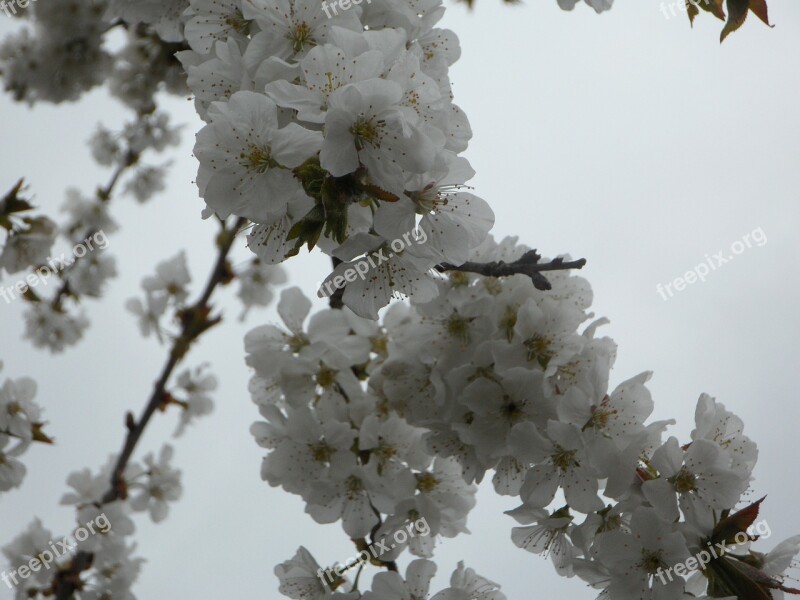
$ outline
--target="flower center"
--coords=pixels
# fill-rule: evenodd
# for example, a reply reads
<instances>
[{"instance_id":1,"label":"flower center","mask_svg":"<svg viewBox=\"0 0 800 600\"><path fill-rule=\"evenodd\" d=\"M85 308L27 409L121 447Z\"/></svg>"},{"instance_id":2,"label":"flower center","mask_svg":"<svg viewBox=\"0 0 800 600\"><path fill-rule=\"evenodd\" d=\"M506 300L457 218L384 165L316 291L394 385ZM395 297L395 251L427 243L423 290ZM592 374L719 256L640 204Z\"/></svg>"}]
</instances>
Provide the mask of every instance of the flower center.
<instances>
[{"instance_id":1,"label":"flower center","mask_svg":"<svg viewBox=\"0 0 800 600\"><path fill-rule=\"evenodd\" d=\"M315 444L309 445L313 459L317 462L324 463L329 463L334 451L324 440Z\"/></svg>"},{"instance_id":2,"label":"flower center","mask_svg":"<svg viewBox=\"0 0 800 600\"><path fill-rule=\"evenodd\" d=\"M378 335L380 336L370 337L371 349L372 352L381 356L388 356L388 338L383 335Z\"/></svg>"},{"instance_id":3,"label":"flower center","mask_svg":"<svg viewBox=\"0 0 800 600\"><path fill-rule=\"evenodd\" d=\"M463 272L456 271L448 274L449 282L453 288L460 287L465 287L469 285L470 281L469 277L467 273Z\"/></svg>"},{"instance_id":4,"label":"flower center","mask_svg":"<svg viewBox=\"0 0 800 600\"><path fill-rule=\"evenodd\" d=\"M432 182L425 186L422 190L413 192L407 192L407 194L416 205L425 212L432 212L436 205L437 200L439 197L439 189L435 182Z\"/></svg>"},{"instance_id":5,"label":"flower center","mask_svg":"<svg viewBox=\"0 0 800 600\"><path fill-rule=\"evenodd\" d=\"M299 353L305 346L309 345L308 339L307 341L304 336L300 335L293 335L287 340L287 344L290 350L294 353Z\"/></svg>"},{"instance_id":6,"label":"flower center","mask_svg":"<svg viewBox=\"0 0 800 600\"><path fill-rule=\"evenodd\" d=\"M251 145L246 152L241 152L240 157L241 163L248 171L252 171L261 174L266 173L268 169L278 165L272 158L269 148Z\"/></svg>"},{"instance_id":7,"label":"flower center","mask_svg":"<svg viewBox=\"0 0 800 600\"><path fill-rule=\"evenodd\" d=\"M346 480L345 485L346 491L352 496L363 491L364 489L362 482L357 476L351 476Z\"/></svg>"},{"instance_id":8,"label":"flower center","mask_svg":"<svg viewBox=\"0 0 800 600\"><path fill-rule=\"evenodd\" d=\"M537 361L542 368L546 368L553 355L552 351L550 350L551 342L548 338L539 334L534 335L523 343L527 350L527 359L530 361Z\"/></svg>"},{"instance_id":9,"label":"flower center","mask_svg":"<svg viewBox=\"0 0 800 600\"><path fill-rule=\"evenodd\" d=\"M507 396L503 399L507 401L503 408L503 412L510 423L517 423L524 419L525 415L521 406L514 402L510 397Z\"/></svg>"},{"instance_id":10,"label":"flower center","mask_svg":"<svg viewBox=\"0 0 800 600\"><path fill-rule=\"evenodd\" d=\"M374 147L379 147L381 138L381 129L384 124L383 120L375 122L362 116L357 119L350 131L353 136L357 150L362 150L367 144Z\"/></svg>"},{"instance_id":11,"label":"flower center","mask_svg":"<svg viewBox=\"0 0 800 600\"><path fill-rule=\"evenodd\" d=\"M696 489L695 480L695 475L690 472L684 467L680 472L668 480L674 485L676 491L681 494L691 492Z\"/></svg>"},{"instance_id":12,"label":"flower center","mask_svg":"<svg viewBox=\"0 0 800 600\"><path fill-rule=\"evenodd\" d=\"M566 471L577 465L577 461L575 460L576 450L565 450L559 447L557 453L552 456L553 465L562 471Z\"/></svg>"},{"instance_id":13,"label":"flower center","mask_svg":"<svg viewBox=\"0 0 800 600\"><path fill-rule=\"evenodd\" d=\"M654 552L643 548L642 553L642 559L639 565L644 571L650 574L655 574L659 571L657 570L666 568L667 566L662 559L660 552Z\"/></svg>"},{"instance_id":14,"label":"flower center","mask_svg":"<svg viewBox=\"0 0 800 600\"><path fill-rule=\"evenodd\" d=\"M241 11L237 9L233 15L226 17L225 24L239 33L246 36L250 33L250 28L252 21L245 19Z\"/></svg>"},{"instance_id":15,"label":"flower center","mask_svg":"<svg viewBox=\"0 0 800 600\"><path fill-rule=\"evenodd\" d=\"M304 21L295 26L290 32L288 36L292 43L293 52L298 53L303 51L306 46L313 46L317 44L313 37L313 32L307 23Z\"/></svg>"},{"instance_id":16,"label":"flower center","mask_svg":"<svg viewBox=\"0 0 800 600\"><path fill-rule=\"evenodd\" d=\"M391 459L397 455L397 449L387 442L381 439L377 448L375 448L373 452L379 459L382 464Z\"/></svg>"},{"instance_id":17,"label":"flower center","mask_svg":"<svg viewBox=\"0 0 800 600\"><path fill-rule=\"evenodd\" d=\"M439 483L439 481L430 473L423 473L417 475L417 489L421 492L425 493L429 493L436 489Z\"/></svg>"},{"instance_id":18,"label":"flower center","mask_svg":"<svg viewBox=\"0 0 800 600\"><path fill-rule=\"evenodd\" d=\"M611 420L613 418L618 414L617 410L609 408L607 405L609 398L607 395L598 407L592 407L592 415L585 428L592 427L602 429L606 427Z\"/></svg>"},{"instance_id":19,"label":"flower center","mask_svg":"<svg viewBox=\"0 0 800 600\"><path fill-rule=\"evenodd\" d=\"M337 371L331 369L323 365L318 372L316 376L316 381L318 385L325 389L329 388L334 385L336 379Z\"/></svg>"},{"instance_id":20,"label":"flower center","mask_svg":"<svg viewBox=\"0 0 800 600\"><path fill-rule=\"evenodd\" d=\"M453 313L448 319L445 325L446 330L449 335L459 340L464 345L469 344L470 340L470 325L471 319L462 316L457 313Z\"/></svg>"},{"instance_id":21,"label":"flower center","mask_svg":"<svg viewBox=\"0 0 800 600\"><path fill-rule=\"evenodd\" d=\"M505 336L509 344L513 339L514 331L518 318L518 310L516 306L512 305L508 305L505 310L503 316L501 317L499 325L501 330L505 332Z\"/></svg>"}]
</instances>

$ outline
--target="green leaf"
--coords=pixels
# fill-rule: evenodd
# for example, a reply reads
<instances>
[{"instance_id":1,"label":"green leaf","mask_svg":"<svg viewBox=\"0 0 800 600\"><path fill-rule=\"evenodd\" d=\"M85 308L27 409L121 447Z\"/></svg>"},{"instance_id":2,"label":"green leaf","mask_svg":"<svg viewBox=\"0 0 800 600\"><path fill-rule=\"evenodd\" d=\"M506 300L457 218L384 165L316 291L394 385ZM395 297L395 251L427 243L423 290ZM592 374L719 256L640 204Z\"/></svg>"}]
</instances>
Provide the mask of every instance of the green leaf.
<instances>
[{"instance_id":1,"label":"green leaf","mask_svg":"<svg viewBox=\"0 0 800 600\"><path fill-rule=\"evenodd\" d=\"M287 236L287 240L297 239L297 243L294 249L286 256L292 256L296 254L299 249L304 243L308 245L309 252L315 246L320 236L325 225L325 210L319 202L301 219L294 224Z\"/></svg>"},{"instance_id":2,"label":"green leaf","mask_svg":"<svg viewBox=\"0 0 800 600\"><path fill-rule=\"evenodd\" d=\"M348 210L353 194L351 181L346 178L337 179L329 178L324 183L322 189L322 205L324 209L325 229L326 236L330 237L338 243L343 243L347 238Z\"/></svg>"},{"instance_id":3,"label":"green leaf","mask_svg":"<svg viewBox=\"0 0 800 600\"><path fill-rule=\"evenodd\" d=\"M315 156L309 159L299 166L293 172L300 182L305 192L311 197L319 200L321 196L321 189L328 173L320 166L318 157Z\"/></svg>"}]
</instances>

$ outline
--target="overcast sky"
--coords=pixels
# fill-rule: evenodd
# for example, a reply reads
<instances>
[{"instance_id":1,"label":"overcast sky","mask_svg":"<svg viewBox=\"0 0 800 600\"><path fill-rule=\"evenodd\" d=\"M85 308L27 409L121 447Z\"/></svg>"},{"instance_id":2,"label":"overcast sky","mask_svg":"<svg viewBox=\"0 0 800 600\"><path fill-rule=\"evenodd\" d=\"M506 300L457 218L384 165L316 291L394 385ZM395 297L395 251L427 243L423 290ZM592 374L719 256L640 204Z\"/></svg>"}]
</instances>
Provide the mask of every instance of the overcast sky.
<instances>
[{"instance_id":1,"label":"overcast sky","mask_svg":"<svg viewBox=\"0 0 800 600\"><path fill-rule=\"evenodd\" d=\"M451 5L441 25L458 33L464 54L451 73L457 101L470 117L475 135L467 155L478 174L473 183L497 214L495 236L516 235L548 256L566 252L589 259L584 272L595 290L595 312L612 320L604 331L620 344L612 385L645 370L653 370L654 418L678 418L672 433L686 440L700 392L708 392L745 419L747 433L761 448L752 499L769 494L762 513L774 533L761 550L800 530L797 508L798 340L800 185L800 5L794 0L771 0L772 31L753 17L720 47L721 23L703 13L692 30L684 16L666 19L657 0L623 0L601 17L584 5L564 14L553 0L533 0L516 7L501 6L498 0L478 0L475 12ZM0 544L15 536L35 515L61 536L74 525L74 510L58 506L68 473L88 466L95 469L122 444L124 411L140 412L167 352L152 339L144 340L123 305L156 263L186 248L197 293L211 265L214 223L200 221L191 150L198 120L189 101L172 99L164 104L186 126L165 193L143 207L128 198L114 199L112 213L122 228L109 242L120 272L101 301L85 304L92 326L80 346L53 358L22 341L21 304L0 305L2 378L34 376L57 447L35 447L24 457L29 473L23 487L0 499ZM251 327L278 319L273 310L253 311L245 324L236 323L239 308L230 289L219 296L229 321L205 337L185 364L208 362L221 381L214 414L176 441L176 463L183 471L184 496L166 521L156 527L140 514L136 541L147 562L135 592L141 598L279 597L272 568L304 544L323 564L346 560L354 552L339 524L320 526L304 513L301 500L260 481L261 452L247 430L258 414L247 393L242 336ZM129 115L103 92L95 92L74 105L23 107L1 97L0 187L4 191L24 175L41 209L52 215L62 203L68 185L90 193L109 176L93 163L85 143L98 120L115 129ZM513 520L501 513L516 503L496 496L484 485L469 522L473 534L446 541L436 549L442 584L460 559L502 585L510 600L517 600L546 585L548 596L590 600L596 595L578 580L561 580L547 561L516 548L509 539ZM732 256L731 246L756 230L766 239L665 301L657 290L720 251ZM317 253L290 261L290 281L313 296L330 263ZM136 457L159 447L175 428L176 414L156 417ZM14 26L0 14L0 34ZM249 251L239 246L234 260L245 261ZM10 593L0 584L0 599Z\"/></svg>"}]
</instances>

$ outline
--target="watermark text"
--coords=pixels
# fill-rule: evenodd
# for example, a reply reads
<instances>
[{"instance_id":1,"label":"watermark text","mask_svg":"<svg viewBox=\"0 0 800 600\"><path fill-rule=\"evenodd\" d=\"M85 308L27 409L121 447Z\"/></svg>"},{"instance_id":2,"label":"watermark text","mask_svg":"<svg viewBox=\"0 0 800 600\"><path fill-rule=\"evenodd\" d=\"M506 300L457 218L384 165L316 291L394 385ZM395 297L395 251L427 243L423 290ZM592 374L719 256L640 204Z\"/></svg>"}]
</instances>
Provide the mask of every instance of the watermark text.
<instances>
[{"instance_id":1,"label":"watermark text","mask_svg":"<svg viewBox=\"0 0 800 600\"><path fill-rule=\"evenodd\" d=\"M763 247L767 242L767 238L762 228L759 227L731 244L729 252L722 250L711 255L706 254L705 259L683 275L665 284L657 283L656 289L662 299L666 301L677 293L685 290L687 286L699 282L705 282L707 277L713 272L732 261L735 257L754 247Z\"/></svg>"}]
</instances>

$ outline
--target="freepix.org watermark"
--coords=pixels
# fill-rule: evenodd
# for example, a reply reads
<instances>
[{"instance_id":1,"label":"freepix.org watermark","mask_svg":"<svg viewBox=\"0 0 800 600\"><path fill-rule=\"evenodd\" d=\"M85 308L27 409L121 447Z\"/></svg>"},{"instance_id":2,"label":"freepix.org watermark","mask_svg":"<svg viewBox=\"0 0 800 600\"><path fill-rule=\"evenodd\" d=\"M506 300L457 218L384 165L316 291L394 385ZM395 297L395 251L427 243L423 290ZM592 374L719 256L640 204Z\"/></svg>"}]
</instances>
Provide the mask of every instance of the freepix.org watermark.
<instances>
[{"instance_id":1,"label":"freepix.org watermark","mask_svg":"<svg viewBox=\"0 0 800 600\"><path fill-rule=\"evenodd\" d=\"M77 546L76 542L83 542L91 535L104 534L111 530L111 524L105 514L101 514L81 527L75 530L72 536L65 536L59 541L49 541L49 548L41 551L26 563L9 572L3 570L0 577L11 590L22 581L27 580L32 574L41 570L49 570L58 559L71 553Z\"/></svg>"},{"instance_id":2,"label":"freepix.org watermark","mask_svg":"<svg viewBox=\"0 0 800 600\"><path fill-rule=\"evenodd\" d=\"M406 233L400 238L394 240L388 245L368 254L354 263L351 267L344 270L341 274L331 278L318 287L318 297L329 297L342 288L358 279L365 280L368 273L393 258L396 254L413 245L421 245L426 243L428 239L427 233L421 228L417 228Z\"/></svg>"},{"instance_id":3,"label":"freepix.org watermark","mask_svg":"<svg viewBox=\"0 0 800 600\"><path fill-rule=\"evenodd\" d=\"M707 542L707 547L685 561L666 569L659 567L655 574L665 586L667 581L672 582L674 578L673 574L681 577L685 577L695 570L702 570L713 560L726 555L728 542L724 540L718 543ZM745 533L741 531L736 534L732 546L740 546L746 543L756 536L763 540L771 537L771 529L766 521L762 520L750 526Z\"/></svg>"},{"instance_id":4,"label":"freepix.org watermark","mask_svg":"<svg viewBox=\"0 0 800 600\"><path fill-rule=\"evenodd\" d=\"M340 8L343 12L351 8L352 6L361 4L363 0L334 0L330 2L323 0L322 5L322 9L330 20L334 16L338 16ZM366 0L366 4L371 4L371 0ZM331 8L333 12L331 15Z\"/></svg>"},{"instance_id":5,"label":"freepix.org watermark","mask_svg":"<svg viewBox=\"0 0 800 600\"><path fill-rule=\"evenodd\" d=\"M103 230L99 230L81 242L72 247L72 257L67 257L66 252L57 257L48 257L45 265L38 267L34 273L28 274L26 278L9 287L0 286L0 295L5 301L7 305L27 292L29 288L37 287L40 283L46 286L50 277L54 274L74 264L75 260L82 258L96 249L103 250L108 247L109 241Z\"/></svg>"},{"instance_id":6,"label":"freepix.org watermark","mask_svg":"<svg viewBox=\"0 0 800 600\"><path fill-rule=\"evenodd\" d=\"M17 7L21 9L26 9L31 3L37 0L0 0L0 8L7 16L11 17L17 15Z\"/></svg>"},{"instance_id":7,"label":"freepix.org watermark","mask_svg":"<svg viewBox=\"0 0 800 600\"><path fill-rule=\"evenodd\" d=\"M664 301L673 297L675 293L685 290L687 286L699 282L705 282L707 277L714 271L733 260L750 248L764 246L768 240L762 228L759 227L731 244L729 253L723 250L711 255L705 254L705 260L697 265L682 276L676 278L672 281L664 284L658 283L655 288Z\"/></svg>"},{"instance_id":8,"label":"freepix.org watermark","mask_svg":"<svg viewBox=\"0 0 800 600\"><path fill-rule=\"evenodd\" d=\"M429 535L431 531L430 527L425 518L423 517L406 525L405 529L398 529L392 537L395 542L387 546L385 539L374 542L366 550L362 550L358 555L349 559L343 563L328 569L319 568L317 575L323 584L333 583L337 577L342 577L344 572L356 566L368 563L371 559L376 559L412 538Z\"/></svg>"}]
</instances>

